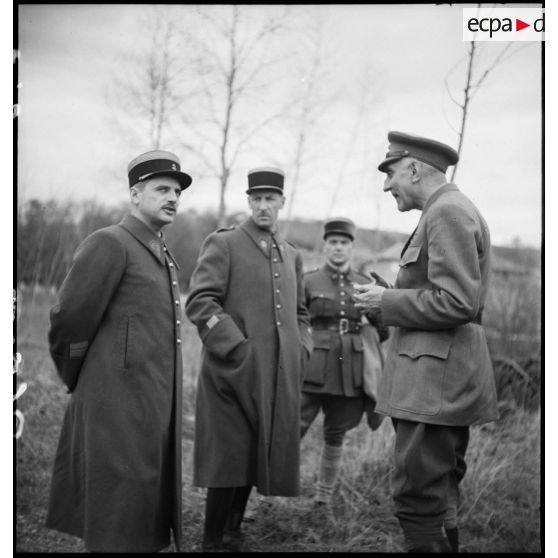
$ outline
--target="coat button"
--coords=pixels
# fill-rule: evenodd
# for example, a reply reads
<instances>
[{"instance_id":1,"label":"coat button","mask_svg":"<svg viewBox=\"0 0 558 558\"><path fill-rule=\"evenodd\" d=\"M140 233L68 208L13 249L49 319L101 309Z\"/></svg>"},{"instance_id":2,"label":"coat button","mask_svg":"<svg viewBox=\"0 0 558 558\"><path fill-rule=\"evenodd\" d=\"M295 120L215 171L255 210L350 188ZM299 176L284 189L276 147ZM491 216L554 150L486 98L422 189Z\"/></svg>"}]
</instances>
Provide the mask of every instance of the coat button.
<instances>
[{"instance_id":1,"label":"coat button","mask_svg":"<svg viewBox=\"0 0 558 558\"><path fill-rule=\"evenodd\" d=\"M280 293L280 289L276 289L276 291L275 291L278 295Z\"/></svg>"},{"instance_id":2,"label":"coat button","mask_svg":"<svg viewBox=\"0 0 558 558\"><path fill-rule=\"evenodd\" d=\"M180 319L179 321L178 319L176 322L176 325L180 325L181 323Z\"/></svg>"},{"instance_id":3,"label":"coat button","mask_svg":"<svg viewBox=\"0 0 558 558\"><path fill-rule=\"evenodd\" d=\"M177 281L174 281L173 279L172 284L174 286L178 285L177 284Z\"/></svg>"},{"instance_id":4,"label":"coat button","mask_svg":"<svg viewBox=\"0 0 558 558\"><path fill-rule=\"evenodd\" d=\"M345 301L341 300L343 301L340 301L341 306L342 305L345 305Z\"/></svg>"},{"instance_id":5,"label":"coat button","mask_svg":"<svg viewBox=\"0 0 558 558\"><path fill-rule=\"evenodd\" d=\"M177 340L177 344L181 344L181 340L179 337Z\"/></svg>"},{"instance_id":6,"label":"coat button","mask_svg":"<svg viewBox=\"0 0 558 558\"><path fill-rule=\"evenodd\" d=\"M273 262L276 263L278 262L278 259L277 258L273 258Z\"/></svg>"},{"instance_id":7,"label":"coat button","mask_svg":"<svg viewBox=\"0 0 558 558\"><path fill-rule=\"evenodd\" d=\"M177 305L177 307L180 303L180 301L179 300L175 300L175 305Z\"/></svg>"},{"instance_id":8,"label":"coat button","mask_svg":"<svg viewBox=\"0 0 558 558\"><path fill-rule=\"evenodd\" d=\"M277 271L275 274L274 272L274 277L278 278L280 275Z\"/></svg>"},{"instance_id":9,"label":"coat button","mask_svg":"<svg viewBox=\"0 0 558 558\"><path fill-rule=\"evenodd\" d=\"M171 263L169 263L169 267L172 268L174 267L174 265L171 261Z\"/></svg>"},{"instance_id":10,"label":"coat button","mask_svg":"<svg viewBox=\"0 0 558 558\"><path fill-rule=\"evenodd\" d=\"M281 322L279 321L277 321L276 324L278 327L281 326Z\"/></svg>"},{"instance_id":11,"label":"coat button","mask_svg":"<svg viewBox=\"0 0 558 558\"><path fill-rule=\"evenodd\" d=\"M281 309L281 304L277 304L276 307L277 309Z\"/></svg>"},{"instance_id":12,"label":"coat button","mask_svg":"<svg viewBox=\"0 0 558 558\"><path fill-rule=\"evenodd\" d=\"M345 311L343 310L341 310L340 313L340 315L344 316L345 315Z\"/></svg>"}]
</instances>

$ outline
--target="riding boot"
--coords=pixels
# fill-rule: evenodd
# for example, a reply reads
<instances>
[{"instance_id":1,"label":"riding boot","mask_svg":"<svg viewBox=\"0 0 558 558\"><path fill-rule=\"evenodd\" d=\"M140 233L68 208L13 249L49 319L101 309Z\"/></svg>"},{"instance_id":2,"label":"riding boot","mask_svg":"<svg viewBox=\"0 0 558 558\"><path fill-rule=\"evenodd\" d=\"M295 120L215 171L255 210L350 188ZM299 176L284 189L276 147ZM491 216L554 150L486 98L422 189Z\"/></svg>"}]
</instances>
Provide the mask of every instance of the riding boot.
<instances>
[{"instance_id":1,"label":"riding boot","mask_svg":"<svg viewBox=\"0 0 558 558\"><path fill-rule=\"evenodd\" d=\"M234 487L226 488L207 488L204 529L202 547L202 552L224 551L223 537L227 521L230 514L235 490Z\"/></svg>"},{"instance_id":2,"label":"riding boot","mask_svg":"<svg viewBox=\"0 0 558 558\"><path fill-rule=\"evenodd\" d=\"M411 548L408 552L411 553L452 553L452 548L448 542L445 538L443 539L435 540L427 542Z\"/></svg>"},{"instance_id":3,"label":"riding boot","mask_svg":"<svg viewBox=\"0 0 558 558\"><path fill-rule=\"evenodd\" d=\"M451 546L454 553L458 553L459 551L458 534L458 530L457 526L452 528L446 528L445 531L448 541Z\"/></svg>"},{"instance_id":4,"label":"riding boot","mask_svg":"<svg viewBox=\"0 0 558 558\"><path fill-rule=\"evenodd\" d=\"M241 529L241 525L245 512L252 486L246 486L244 487L236 487L232 501L231 510L227 519L226 526L223 538L223 544L229 550L237 552L249 552L250 548Z\"/></svg>"}]
</instances>

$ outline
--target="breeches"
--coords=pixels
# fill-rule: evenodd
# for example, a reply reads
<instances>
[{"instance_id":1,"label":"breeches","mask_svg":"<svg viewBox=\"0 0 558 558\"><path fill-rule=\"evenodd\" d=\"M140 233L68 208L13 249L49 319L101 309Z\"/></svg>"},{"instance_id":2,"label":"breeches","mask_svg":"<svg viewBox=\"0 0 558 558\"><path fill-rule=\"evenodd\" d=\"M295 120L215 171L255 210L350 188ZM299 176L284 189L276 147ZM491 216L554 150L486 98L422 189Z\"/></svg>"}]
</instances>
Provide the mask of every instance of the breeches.
<instances>
[{"instance_id":1,"label":"breeches","mask_svg":"<svg viewBox=\"0 0 558 558\"><path fill-rule=\"evenodd\" d=\"M441 426L393 419L396 434L395 445L395 470L393 480L393 486L396 515L408 541L418 542L436 540L442 536L442 527L446 517L455 518L458 496L458 486L466 472L465 454L469 439L469 426Z\"/></svg>"},{"instance_id":2,"label":"breeches","mask_svg":"<svg viewBox=\"0 0 558 558\"><path fill-rule=\"evenodd\" d=\"M365 396L349 397L334 395L302 392L301 403L301 439L315 419L321 409L324 414L324 440L327 445L341 447L345 433L359 424L365 409Z\"/></svg>"}]
</instances>

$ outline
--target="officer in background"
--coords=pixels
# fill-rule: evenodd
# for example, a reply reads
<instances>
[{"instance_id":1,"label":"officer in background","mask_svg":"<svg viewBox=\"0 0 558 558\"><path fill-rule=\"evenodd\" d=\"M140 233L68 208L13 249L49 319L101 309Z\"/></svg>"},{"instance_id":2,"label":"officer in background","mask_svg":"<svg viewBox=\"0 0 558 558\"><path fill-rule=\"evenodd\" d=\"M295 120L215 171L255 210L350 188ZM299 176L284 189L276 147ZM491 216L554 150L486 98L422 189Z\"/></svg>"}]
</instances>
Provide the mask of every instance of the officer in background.
<instances>
[{"instance_id":1,"label":"officer in background","mask_svg":"<svg viewBox=\"0 0 558 558\"><path fill-rule=\"evenodd\" d=\"M477 208L454 184L447 182L445 174L448 167L458 162L458 154L453 148L437 141L398 132L389 132L389 151L377 169L386 174L383 190L394 195L399 211L420 210L421 216L416 229L403 248L399 271L394 288L372 284L357 287L358 306L366 310L380 310L383 322L395 328L378 391L378 411L391 417L395 427L395 468L393 484L396 513L405 536L407 548L412 552L458 552L458 533L457 518L458 486L466 471L465 454L469 439L469 426L498 419L494 373L481 320L489 283L491 243L487 224Z\"/></svg>"},{"instance_id":2,"label":"officer in background","mask_svg":"<svg viewBox=\"0 0 558 558\"><path fill-rule=\"evenodd\" d=\"M382 361L380 342L388 338L388 329L380 323L378 313L371 312L365 315L363 311L355 307L353 297L353 284L369 283L371 279L350 268L354 241L355 225L351 220L341 217L328 220L324 226L324 252L326 261L321 268L307 272L304 277L305 300L310 313L313 331L314 349L307 367L302 390L301 413L301 437L305 434L321 409L324 414L323 436L324 440L314 502L317 506L329 503L339 472L343 441L346 432L356 427L366 411L369 425L374 430L379 427L382 418L374 412L375 401L366 395L363 370L367 363L365 357L366 351L371 351L376 363L381 365ZM378 330L372 335L365 335L366 328Z\"/></svg>"}]
</instances>

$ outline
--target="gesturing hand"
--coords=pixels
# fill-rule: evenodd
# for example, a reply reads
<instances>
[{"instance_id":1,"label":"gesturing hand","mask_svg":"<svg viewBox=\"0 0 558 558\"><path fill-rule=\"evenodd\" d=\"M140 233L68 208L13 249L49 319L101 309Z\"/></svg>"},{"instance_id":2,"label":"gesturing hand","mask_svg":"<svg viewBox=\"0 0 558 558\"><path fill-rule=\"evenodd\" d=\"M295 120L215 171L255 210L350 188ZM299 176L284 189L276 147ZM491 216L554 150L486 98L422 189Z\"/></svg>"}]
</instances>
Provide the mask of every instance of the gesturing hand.
<instances>
[{"instance_id":1,"label":"gesturing hand","mask_svg":"<svg viewBox=\"0 0 558 558\"><path fill-rule=\"evenodd\" d=\"M382 295L385 287L377 285L374 283L370 283L365 285L354 285L355 295L354 293L355 307L368 311L380 308Z\"/></svg>"}]
</instances>

